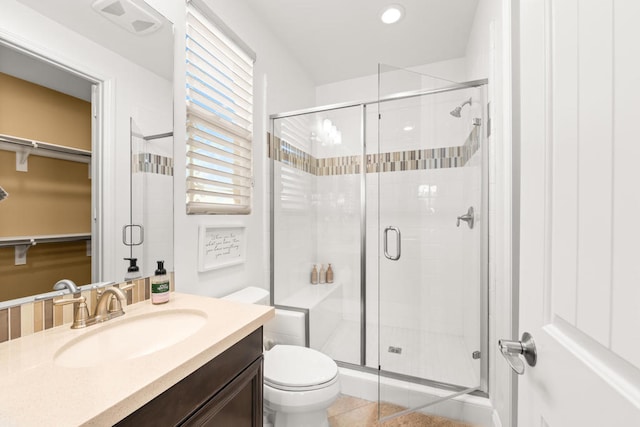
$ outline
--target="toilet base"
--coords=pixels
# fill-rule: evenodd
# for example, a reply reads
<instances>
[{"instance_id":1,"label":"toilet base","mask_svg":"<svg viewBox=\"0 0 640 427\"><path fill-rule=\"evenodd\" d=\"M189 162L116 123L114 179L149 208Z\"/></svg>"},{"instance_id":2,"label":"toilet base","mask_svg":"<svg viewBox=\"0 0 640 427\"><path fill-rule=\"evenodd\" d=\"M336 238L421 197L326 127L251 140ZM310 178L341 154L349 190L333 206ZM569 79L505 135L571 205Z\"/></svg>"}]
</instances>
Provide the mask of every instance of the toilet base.
<instances>
[{"instance_id":1,"label":"toilet base","mask_svg":"<svg viewBox=\"0 0 640 427\"><path fill-rule=\"evenodd\" d=\"M333 404L338 397L340 392L340 384L338 378L325 388L314 390L297 392L283 391L264 384L264 413L270 423L275 427L328 427L327 409Z\"/></svg>"}]
</instances>

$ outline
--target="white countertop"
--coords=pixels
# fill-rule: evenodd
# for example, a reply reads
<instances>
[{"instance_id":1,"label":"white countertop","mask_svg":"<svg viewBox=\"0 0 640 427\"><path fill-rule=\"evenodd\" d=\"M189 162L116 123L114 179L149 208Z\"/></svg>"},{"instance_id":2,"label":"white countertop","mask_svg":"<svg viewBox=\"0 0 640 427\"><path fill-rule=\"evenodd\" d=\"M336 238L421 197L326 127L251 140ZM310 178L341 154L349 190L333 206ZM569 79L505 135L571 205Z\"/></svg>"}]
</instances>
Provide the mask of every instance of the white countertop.
<instances>
[{"instance_id":1,"label":"white countertop","mask_svg":"<svg viewBox=\"0 0 640 427\"><path fill-rule=\"evenodd\" d=\"M177 293L172 293L170 303L153 306L149 300L124 308L126 315L107 322L82 329L72 330L69 324L0 344L0 425L4 427L13 426L43 426L112 425L137 409L245 337L274 316L274 310L270 307ZM54 356L59 349L73 339L87 332L139 315L176 308L201 310L207 314L207 320L203 327L179 343L151 354L127 360L113 360L98 367L63 367L54 363Z\"/></svg>"}]
</instances>

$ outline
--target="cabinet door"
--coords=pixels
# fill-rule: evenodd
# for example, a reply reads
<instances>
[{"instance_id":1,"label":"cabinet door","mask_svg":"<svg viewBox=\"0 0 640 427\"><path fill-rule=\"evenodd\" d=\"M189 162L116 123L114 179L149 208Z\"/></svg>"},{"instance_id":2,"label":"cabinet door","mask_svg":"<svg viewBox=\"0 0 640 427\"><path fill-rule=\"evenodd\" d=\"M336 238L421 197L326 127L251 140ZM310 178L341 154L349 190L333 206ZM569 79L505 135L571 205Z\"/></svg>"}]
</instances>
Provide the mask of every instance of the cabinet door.
<instances>
[{"instance_id":1,"label":"cabinet door","mask_svg":"<svg viewBox=\"0 0 640 427\"><path fill-rule=\"evenodd\" d=\"M259 369L260 381L262 380L262 326L227 350L134 412L118 423L116 427L137 427L176 426L187 422L190 417L209 405L213 401L219 401L218 396L226 395L226 389L242 382L239 378L251 377L250 369ZM255 390L256 404L262 412L262 390L261 385ZM235 427L244 424L229 424ZM217 424L222 427L228 424ZM256 362L260 368L255 368ZM262 425L260 424L245 424L249 425Z\"/></svg>"},{"instance_id":2,"label":"cabinet door","mask_svg":"<svg viewBox=\"0 0 640 427\"><path fill-rule=\"evenodd\" d=\"M246 427L257 427L262 426L262 403L263 383L262 356L246 369L183 424L185 426L223 426Z\"/></svg>"}]
</instances>

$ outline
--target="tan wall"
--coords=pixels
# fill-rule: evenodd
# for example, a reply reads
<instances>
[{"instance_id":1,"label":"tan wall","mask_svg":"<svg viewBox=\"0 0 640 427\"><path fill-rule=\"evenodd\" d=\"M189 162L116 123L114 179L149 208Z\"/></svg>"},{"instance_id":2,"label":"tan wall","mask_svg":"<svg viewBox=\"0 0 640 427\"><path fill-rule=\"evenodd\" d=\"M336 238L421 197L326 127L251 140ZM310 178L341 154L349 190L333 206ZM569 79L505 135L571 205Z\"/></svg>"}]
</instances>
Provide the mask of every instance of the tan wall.
<instances>
[{"instance_id":1,"label":"tan wall","mask_svg":"<svg viewBox=\"0 0 640 427\"><path fill-rule=\"evenodd\" d=\"M34 156L29 156L29 172L19 172L15 170L15 153L0 150L0 185L9 193L9 197L0 203L0 237L77 233L91 233L91 181L88 177L88 165L70 161Z\"/></svg>"},{"instance_id":2,"label":"tan wall","mask_svg":"<svg viewBox=\"0 0 640 427\"><path fill-rule=\"evenodd\" d=\"M30 248L27 253L27 264L15 266L14 248L0 248L0 301L4 301L22 297L51 291L54 284L59 280L65 278L73 280L78 286L91 283L91 257L86 256L86 241L40 244Z\"/></svg>"},{"instance_id":3,"label":"tan wall","mask_svg":"<svg viewBox=\"0 0 640 427\"><path fill-rule=\"evenodd\" d=\"M0 73L0 133L87 150L91 150L91 103L5 74Z\"/></svg>"},{"instance_id":4,"label":"tan wall","mask_svg":"<svg viewBox=\"0 0 640 427\"><path fill-rule=\"evenodd\" d=\"M10 195L0 203L0 237L32 236L91 232L91 183L88 164L31 155L28 159L28 172L17 172L14 152L0 150L0 184ZM91 150L91 103L0 73L0 133L62 145ZM86 242L70 242L61 244L39 244L28 250L26 265L14 266L14 248L0 248L0 301L48 291L57 280L64 278L73 279L78 285L89 283L91 278L91 258L86 256Z\"/></svg>"}]
</instances>

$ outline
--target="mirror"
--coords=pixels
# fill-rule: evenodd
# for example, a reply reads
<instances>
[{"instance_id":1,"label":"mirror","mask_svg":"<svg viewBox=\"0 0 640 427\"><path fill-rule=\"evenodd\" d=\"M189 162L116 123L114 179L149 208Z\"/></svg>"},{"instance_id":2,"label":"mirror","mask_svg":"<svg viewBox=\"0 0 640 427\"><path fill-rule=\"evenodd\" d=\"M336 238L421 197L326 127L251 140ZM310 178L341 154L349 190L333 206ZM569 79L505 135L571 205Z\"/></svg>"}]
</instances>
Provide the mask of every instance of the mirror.
<instances>
[{"instance_id":1,"label":"mirror","mask_svg":"<svg viewBox=\"0 0 640 427\"><path fill-rule=\"evenodd\" d=\"M4 90L0 90L0 233L0 306L13 305L50 291L57 280L69 277L80 286L97 282L123 282L129 264L124 258L137 257L141 277L153 276L157 260L165 261L167 271L173 271L173 24L142 0L12 0L3 11L3 33L0 39L0 86L32 93L43 110L24 102L23 92L16 92L13 99L3 99ZM145 227L145 241L134 247L127 246L123 228L133 223ZM24 130L6 125L21 122ZM53 133L37 133L55 128Z\"/></svg>"}]
</instances>

